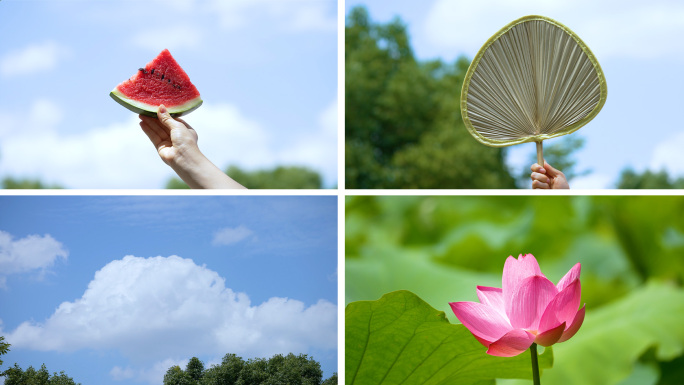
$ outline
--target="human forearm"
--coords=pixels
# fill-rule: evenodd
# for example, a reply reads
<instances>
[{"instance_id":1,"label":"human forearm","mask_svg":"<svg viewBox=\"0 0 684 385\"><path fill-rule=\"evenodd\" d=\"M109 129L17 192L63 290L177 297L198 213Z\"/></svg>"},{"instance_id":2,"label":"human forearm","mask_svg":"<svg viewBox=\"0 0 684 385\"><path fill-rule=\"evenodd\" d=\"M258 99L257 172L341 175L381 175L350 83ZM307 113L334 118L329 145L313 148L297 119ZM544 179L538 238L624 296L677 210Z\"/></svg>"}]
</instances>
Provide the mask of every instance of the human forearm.
<instances>
[{"instance_id":1,"label":"human forearm","mask_svg":"<svg viewBox=\"0 0 684 385\"><path fill-rule=\"evenodd\" d=\"M245 187L236 182L217 167L197 148L181 152L178 155L169 165L188 186L194 189L244 189Z\"/></svg>"}]
</instances>

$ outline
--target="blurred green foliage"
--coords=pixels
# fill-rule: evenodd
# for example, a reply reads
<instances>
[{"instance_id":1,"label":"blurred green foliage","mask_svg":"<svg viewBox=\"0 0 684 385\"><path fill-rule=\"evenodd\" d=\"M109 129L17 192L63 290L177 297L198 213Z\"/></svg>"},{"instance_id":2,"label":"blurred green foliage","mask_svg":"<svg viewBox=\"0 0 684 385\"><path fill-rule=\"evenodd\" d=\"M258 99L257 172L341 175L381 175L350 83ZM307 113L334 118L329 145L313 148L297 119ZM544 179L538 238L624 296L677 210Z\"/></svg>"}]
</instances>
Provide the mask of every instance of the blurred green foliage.
<instances>
[{"instance_id":1,"label":"blurred green foliage","mask_svg":"<svg viewBox=\"0 0 684 385\"><path fill-rule=\"evenodd\" d=\"M318 173L305 167L291 166L279 166L272 169L268 169L251 171L246 171L236 166L229 166L226 172L231 178L249 189L322 189L322 178ZM182 180L174 177L167 182L166 189L188 189L189 187Z\"/></svg>"},{"instance_id":2,"label":"blurred green foliage","mask_svg":"<svg viewBox=\"0 0 684 385\"><path fill-rule=\"evenodd\" d=\"M9 177L5 177L2 181L2 188L5 189L62 189L63 187L59 185L55 184L51 185L43 182L38 179L18 178Z\"/></svg>"},{"instance_id":3,"label":"blurred green foliage","mask_svg":"<svg viewBox=\"0 0 684 385\"><path fill-rule=\"evenodd\" d=\"M475 285L501 287L501 275L506 256L533 253L546 276L556 283L577 261L582 263L582 300L587 306L587 322L573 339L555 348L557 372L565 372L561 357L576 339L581 342L583 333L589 334L595 318L614 319L615 324L605 323L604 333L619 331L608 336L625 342L619 348L625 354L593 359L615 359L621 370L619 374L597 384L613 384L616 378L643 375L664 379L674 376L674 366L666 363L681 358L684 344L684 316L682 284L684 280L684 196L495 196L425 197L395 196L391 197L357 196L346 199L345 249L346 253L346 302L377 299L387 292L404 289L414 292L435 308L446 313L451 322L458 322L448 306L449 301L477 301ZM669 343L669 352L649 358L642 355L652 346L660 348ZM585 348L574 351L577 357L592 357L586 350L594 345L585 341ZM623 335L632 329L642 331L636 341ZM668 308L676 318L677 323L667 316ZM641 371L631 371L635 367L648 368ZM682 301L676 307L669 301ZM626 328L617 326L635 322Z\"/></svg>"},{"instance_id":4,"label":"blurred green foliage","mask_svg":"<svg viewBox=\"0 0 684 385\"><path fill-rule=\"evenodd\" d=\"M488 147L477 142L468 132L463 124L460 113L460 91L470 61L463 57L450 64L437 61L417 62L410 45L406 26L398 19L384 25L372 22L365 7L355 7L348 16L345 31L345 120L346 132L345 155L346 163L345 188L515 188L515 180L510 174L504 162L504 149Z\"/></svg>"},{"instance_id":5,"label":"blurred green foliage","mask_svg":"<svg viewBox=\"0 0 684 385\"><path fill-rule=\"evenodd\" d=\"M667 171L663 170L656 172L647 170L642 173L638 173L630 168L623 170L617 183L617 188L622 189L684 189L684 177L677 178L673 178L668 175Z\"/></svg>"}]
</instances>

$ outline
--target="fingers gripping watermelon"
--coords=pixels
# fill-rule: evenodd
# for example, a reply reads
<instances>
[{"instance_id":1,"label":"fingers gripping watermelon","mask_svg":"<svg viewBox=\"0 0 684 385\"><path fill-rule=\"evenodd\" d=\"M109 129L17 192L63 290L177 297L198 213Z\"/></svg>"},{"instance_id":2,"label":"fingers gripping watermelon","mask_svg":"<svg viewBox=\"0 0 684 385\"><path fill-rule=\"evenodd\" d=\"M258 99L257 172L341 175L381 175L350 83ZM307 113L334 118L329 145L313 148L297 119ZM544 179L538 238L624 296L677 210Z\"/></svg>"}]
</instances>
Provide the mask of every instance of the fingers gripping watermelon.
<instances>
[{"instance_id":1,"label":"fingers gripping watermelon","mask_svg":"<svg viewBox=\"0 0 684 385\"><path fill-rule=\"evenodd\" d=\"M135 75L120 84L110 92L110 96L117 102L135 113L156 117L159 105L164 104L172 116L182 116L198 108L202 103L199 92L190 80L188 76L171 55L166 48L153 60L144 67L139 69Z\"/></svg>"}]
</instances>

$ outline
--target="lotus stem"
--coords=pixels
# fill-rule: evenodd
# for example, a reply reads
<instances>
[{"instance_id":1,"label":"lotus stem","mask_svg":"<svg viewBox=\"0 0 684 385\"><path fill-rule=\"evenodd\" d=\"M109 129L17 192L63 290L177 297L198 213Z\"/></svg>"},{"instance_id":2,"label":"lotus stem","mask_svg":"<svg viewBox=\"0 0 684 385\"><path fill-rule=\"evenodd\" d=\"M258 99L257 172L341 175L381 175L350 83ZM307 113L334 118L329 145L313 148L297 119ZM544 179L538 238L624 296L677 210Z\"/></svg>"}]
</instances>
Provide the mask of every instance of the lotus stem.
<instances>
[{"instance_id":1,"label":"lotus stem","mask_svg":"<svg viewBox=\"0 0 684 385\"><path fill-rule=\"evenodd\" d=\"M532 369L533 379L533 384L536 385L540 385L540 381L537 350L537 344L533 342L530 348L531 356Z\"/></svg>"}]
</instances>

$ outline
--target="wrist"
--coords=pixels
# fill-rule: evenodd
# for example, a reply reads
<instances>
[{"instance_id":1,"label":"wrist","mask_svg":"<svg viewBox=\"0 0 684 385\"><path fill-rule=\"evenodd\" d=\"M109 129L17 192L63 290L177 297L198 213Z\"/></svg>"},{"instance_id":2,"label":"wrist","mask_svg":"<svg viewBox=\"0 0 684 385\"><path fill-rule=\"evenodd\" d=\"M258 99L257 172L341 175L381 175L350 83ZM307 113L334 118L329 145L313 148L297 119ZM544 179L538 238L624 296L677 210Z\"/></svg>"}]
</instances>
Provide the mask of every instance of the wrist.
<instances>
[{"instance_id":1,"label":"wrist","mask_svg":"<svg viewBox=\"0 0 684 385\"><path fill-rule=\"evenodd\" d=\"M179 155L174 162L170 165L182 180L190 187L194 189L202 188L205 189L225 189L246 188L236 182L228 176L211 162L197 147L189 151L183 152L179 152Z\"/></svg>"},{"instance_id":2,"label":"wrist","mask_svg":"<svg viewBox=\"0 0 684 385\"><path fill-rule=\"evenodd\" d=\"M182 149L180 149L174 158L167 163L190 188L202 188L201 182L203 171L207 169L208 165L214 166L197 147L191 147Z\"/></svg>"}]
</instances>

